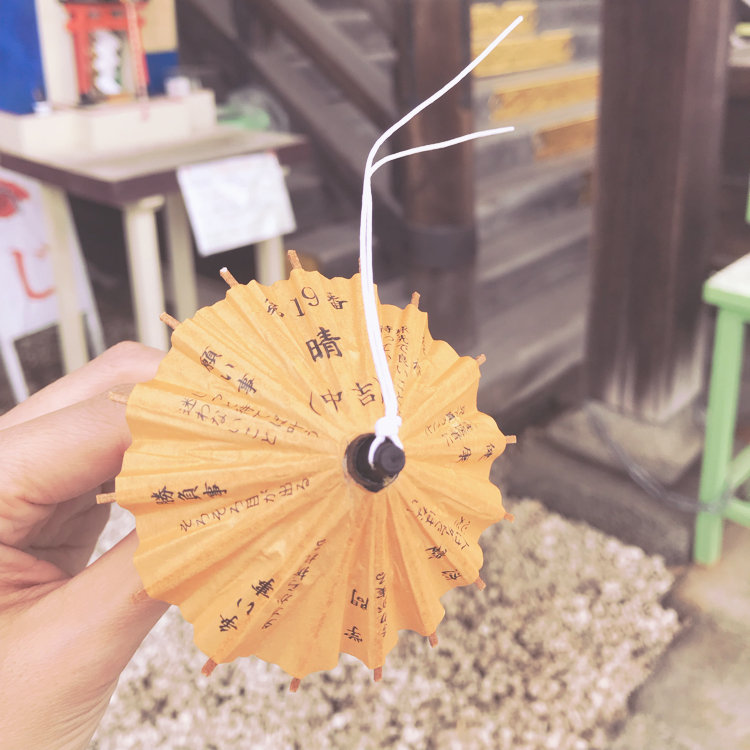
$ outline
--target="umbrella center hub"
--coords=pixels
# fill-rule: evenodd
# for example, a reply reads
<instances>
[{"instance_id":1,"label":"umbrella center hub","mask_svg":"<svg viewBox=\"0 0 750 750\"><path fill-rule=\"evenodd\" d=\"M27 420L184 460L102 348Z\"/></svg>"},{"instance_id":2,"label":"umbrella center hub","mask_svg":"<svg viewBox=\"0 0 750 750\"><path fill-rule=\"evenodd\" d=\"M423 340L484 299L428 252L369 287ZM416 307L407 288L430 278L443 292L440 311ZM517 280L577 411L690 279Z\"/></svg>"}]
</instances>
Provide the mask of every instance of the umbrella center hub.
<instances>
[{"instance_id":1,"label":"umbrella center hub","mask_svg":"<svg viewBox=\"0 0 750 750\"><path fill-rule=\"evenodd\" d=\"M370 447L375 438L375 434L371 433L357 436L348 446L346 452L346 464L347 470L351 477L366 489L372 492L377 492L393 482L405 465L405 452L388 438L376 449L372 466L368 458Z\"/></svg>"}]
</instances>

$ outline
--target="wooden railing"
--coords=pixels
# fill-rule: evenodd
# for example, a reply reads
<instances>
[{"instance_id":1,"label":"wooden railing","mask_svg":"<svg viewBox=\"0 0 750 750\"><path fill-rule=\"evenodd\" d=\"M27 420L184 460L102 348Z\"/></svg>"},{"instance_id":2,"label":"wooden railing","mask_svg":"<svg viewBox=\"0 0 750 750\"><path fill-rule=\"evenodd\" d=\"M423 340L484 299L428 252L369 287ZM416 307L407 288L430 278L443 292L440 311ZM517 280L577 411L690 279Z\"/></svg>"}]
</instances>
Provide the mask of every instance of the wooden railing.
<instances>
[{"instance_id":1,"label":"wooden railing","mask_svg":"<svg viewBox=\"0 0 750 750\"><path fill-rule=\"evenodd\" d=\"M272 25L294 42L335 85L367 116L383 130L396 120L397 108L392 91L392 85L384 71L365 57L352 39L327 20L311 0L247 0L260 19ZM381 1L381 8L387 5Z\"/></svg>"}]
</instances>

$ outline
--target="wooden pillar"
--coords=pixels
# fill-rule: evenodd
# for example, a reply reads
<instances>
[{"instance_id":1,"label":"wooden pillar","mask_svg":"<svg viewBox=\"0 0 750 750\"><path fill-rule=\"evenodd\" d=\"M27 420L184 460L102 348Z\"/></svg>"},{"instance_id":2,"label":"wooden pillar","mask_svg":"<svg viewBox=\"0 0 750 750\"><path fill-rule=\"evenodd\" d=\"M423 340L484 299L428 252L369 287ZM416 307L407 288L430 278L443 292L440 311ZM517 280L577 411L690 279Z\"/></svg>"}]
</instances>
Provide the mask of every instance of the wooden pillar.
<instances>
[{"instance_id":1,"label":"wooden pillar","mask_svg":"<svg viewBox=\"0 0 750 750\"><path fill-rule=\"evenodd\" d=\"M700 331L701 285L707 274L720 170L720 146L726 94L728 45L733 0L650 0L646 2L603 0L602 73L592 281L587 358L588 396L645 421L663 421L691 402L701 387L702 351Z\"/></svg>"},{"instance_id":2,"label":"wooden pillar","mask_svg":"<svg viewBox=\"0 0 750 750\"><path fill-rule=\"evenodd\" d=\"M411 287L422 294L421 306L430 314L430 326L433 336L446 339L463 352L476 338L473 298L476 246L474 221L473 145L469 143L406 158L396 166L396 191L403 205L407 231L408 276ZM395 30L399 55L396 89L401 114L407 112L450 80L469 62L469 0L396 0ZM471 131L473 122L470 80L465 80L399 131L397 147L403 149L449 139Z\"/></svg>"}]
</instances>

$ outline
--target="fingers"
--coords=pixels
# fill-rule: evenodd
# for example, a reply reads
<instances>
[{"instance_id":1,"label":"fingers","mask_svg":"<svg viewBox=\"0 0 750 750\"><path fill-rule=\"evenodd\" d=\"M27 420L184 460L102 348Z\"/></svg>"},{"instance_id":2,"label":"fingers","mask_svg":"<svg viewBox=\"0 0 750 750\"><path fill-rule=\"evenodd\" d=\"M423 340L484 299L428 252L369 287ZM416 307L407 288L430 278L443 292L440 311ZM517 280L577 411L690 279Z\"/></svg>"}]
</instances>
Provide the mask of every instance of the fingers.
<instances>
[{"instance_id":1,"label":"fingers","mask_svg":"<svg viewBox=\"0 0 750 750\"><path fill-rule=\"evenodd\" d=\"M0 643L0 702L3 707L3 748L85 748L104 711L120 674L145 636L165 611L168 605L145 597L133 602L132 597L141 585L131 560L138 541L133 532L79 575L64 584L52 583L44 595L32 604L19 608L5 625Z\"/></svg>"},{"instance_id":2,"label":"fingers","mask_svg":"<svg viewBox=\"0 0 750 750\"><path fill-rule=\"evenodd\" d=\"M28 504L48 505L76 497L96 487L119 472L123 455L131 440L125 417L125 407L109 400L104 393L92 398L7 429L0 432L0 475L4 477L3 494L0 503L10 498Z\"/></svg>"},{"instance_id":3,"label":"fingers","mask_svg":"<svg viewBox=\"0 0 750 750\"><path fill-rule=\"evenodd\" d=\"M104 555L50 596L44 603L55 615L55 621L61 626L61 602L55 601L58 596L75 622L66 636L67 648L86 654L103 684L117 677L128 662L143 639L170 605L147 597L134 597L143 587L133 563L133 556L138 545L137 534L133 531ZM71 643L71 638L80 640L78 644Z\"/></svg>"},{"instance_id":4,"label":"fingers","mask_svg":"<svg viewBox=\"0 0 750 750\"><path fill-rule=\"evenodd\" d=\"M86 365L56 381L33 395L28 399L0 417L0 429L10 427L87 399L123 383L133 383L147 381L153 377L164 353L156 349L135 342L125 341L112 347Z\"/></svg>"}]
</instances>

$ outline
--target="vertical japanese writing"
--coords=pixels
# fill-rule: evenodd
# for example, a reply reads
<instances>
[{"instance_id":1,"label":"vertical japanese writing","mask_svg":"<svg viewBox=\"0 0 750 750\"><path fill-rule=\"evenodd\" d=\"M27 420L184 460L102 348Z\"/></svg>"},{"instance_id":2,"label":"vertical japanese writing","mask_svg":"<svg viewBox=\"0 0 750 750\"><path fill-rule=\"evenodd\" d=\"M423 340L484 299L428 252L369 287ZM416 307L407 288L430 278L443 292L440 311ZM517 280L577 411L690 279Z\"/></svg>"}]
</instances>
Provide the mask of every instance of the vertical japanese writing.
<instances>
[{"instance_id":1,"label":"vertical japanese writing","mask_svg":"<svg viewBox=\"0 0 750 750\"><path fill-rule=\"evenodd\" d=\"M271 614L261 627L265 630L273 626L281 616L288 602L293 598L300 587L304 584L305 580L310 573L319 557L322 548L328 541L324 538L317 541L314 548L306 557L301 565L284 587L276 599L276 606Z\"/></svg>"},{"instance_id":2,"label":"vertical japanese writing","mask_svg":"<svg viewBox=\"0 0 750 750\"><path fill-rule=\"evenodd\" d=\"M386 575L384 571L380 571L375 576L375 600L377 623L377 633L381 638L385 638L387 634L387 598Z\"/></svg>"},{"instance_id":3,"label":"vertical japanese writing","mask_svg":"<svg viewBox=\"0 0 750 750\"><path fill-rule=\"evenodd\" d=\"M328 293L327 297L328 301L335 310L341 310L348 301L340 299L340 298L332 293Z\"/></svg>"},{"instance_id":4,"label":"vertical japanese writing","mask_svg":"<svg viewBox=\"0 0 750 750\"><path fill-rule=\"evenodd\" d=\"M363 642L364 639L362 634L356 626L352 626L346 630L344 634L348 639L359 644Z\"/></svg>"},{"instance_id":5,"label":"vertical japanese writing","mask_svg":"<svg viewBox=\"0 0 750 750\"><path fill-rule=\"evenodd\" d=\"M364 610L367 610L369 602L369 597L365 597L357 593L356 587L352 592L350 603L354 606Z\"/></svg>"}]
</instances>

